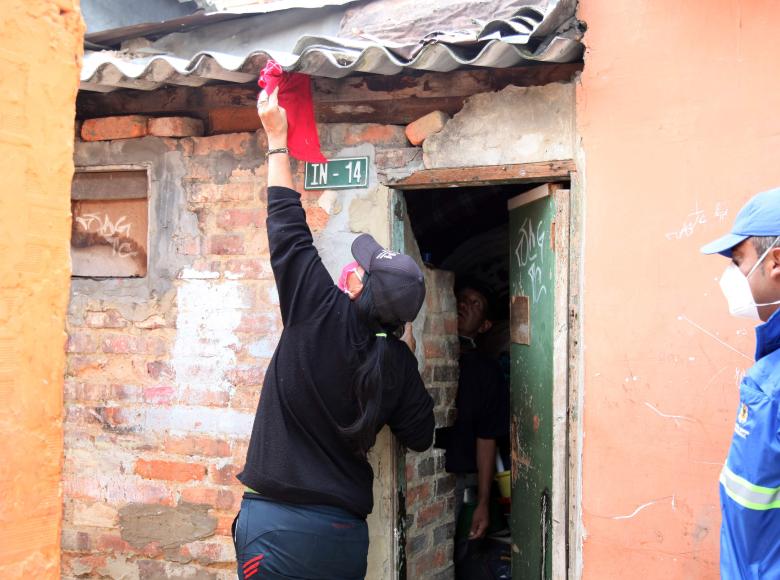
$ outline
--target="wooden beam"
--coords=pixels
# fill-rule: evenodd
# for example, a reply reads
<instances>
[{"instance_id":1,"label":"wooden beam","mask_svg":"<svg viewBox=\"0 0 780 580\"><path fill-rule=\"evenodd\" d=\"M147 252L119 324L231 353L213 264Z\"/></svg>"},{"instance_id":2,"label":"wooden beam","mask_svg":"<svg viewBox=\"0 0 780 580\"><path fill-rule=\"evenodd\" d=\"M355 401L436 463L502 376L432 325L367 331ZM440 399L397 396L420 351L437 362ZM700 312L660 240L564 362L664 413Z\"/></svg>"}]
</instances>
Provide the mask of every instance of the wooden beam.
<instances>
[{"instance_id":1,"label":"wooden beam","mask_svg":"<svg viewBox=\"0 0 780 580\"><path fill-rule=\"evenodd\" d=\"M453 114L461 109L466 98L474 94L500 90L509 85L531 86L569 80L582 69L582 63L548 64L501 69L460 70L447 73L427 73L416 75L361 75L338 79L314 78L313 83L316 121L326 123L342 122L361 123L406 124L433 110L440 110ZM173 115L195 116L209 123L213 110L220 110L220 118L228 118L234 113L235 117L229 125L229 131L257 129L249 111L254 111L258 88L254 85L221 84L198 87L171 86L152 91L120 90L108 93L80 92L77 99L77 118L82 119L124 114ZM226 132L218 123L210 132ZM235 122L245 118L247 127Z\"/></svg>"},{"instance_id":2,"label":"wooden beam","mask_svg":"<svg viewBox=\"0 0 780 580\"><path fill-rule=\"evenodd\" d=\"M447 187L495 185L514 183L547 182L551 181L568 180L571 172L575 170L576 166L573 160L558 160L554 161L504 165L430 169L418 171L407 177L396 179L391 179L385 184L389 187L402 190L431 189Z\"/></svg>"},{"instance_id":3,"label":"wooden beam","mask_svg":"<svg viewBox=\"0 0 780 580\"><path fill-rule=\"evenodd\" d=\"M582 71L582 63L565 63L563 64L547 64L499 69L458 70L447 73L425 73L417 75L363 75L347 77L342 79L315 78L313 82L315 98L319 103L365 102L394 100L415 98L420 99L462 97L467 97L477 93L500 90L509 85L522 86L533 86L568 80L577 72Z\"/></svg>"}]
</instances>

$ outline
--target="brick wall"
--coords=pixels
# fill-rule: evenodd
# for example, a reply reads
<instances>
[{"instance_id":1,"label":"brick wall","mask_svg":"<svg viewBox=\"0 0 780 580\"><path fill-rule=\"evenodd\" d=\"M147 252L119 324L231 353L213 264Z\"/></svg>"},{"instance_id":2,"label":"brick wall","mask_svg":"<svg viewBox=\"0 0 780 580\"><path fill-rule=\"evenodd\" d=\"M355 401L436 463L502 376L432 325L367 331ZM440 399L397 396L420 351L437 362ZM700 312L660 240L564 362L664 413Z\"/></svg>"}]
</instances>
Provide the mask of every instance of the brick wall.
<instances>
[{"instance_id":1,"label":"brick wall","mask_svg":"<svg viewBox=\"0 0 780 580\"><path fill-rule=\"evenodd\" d=\"M150 170L150 271L146 279L74 280L68 320L68 363L65 388L64 524L62 537L63 577L234 579L235 575L230 526L243 492L234 477L242 465L263 378L281 330L264 226L266 214L264 135L245 133L175 138L148 136L152 126L136 118L126 139L121 139L121 125L86 123L76 150L77 165L142 165ZM390 171L419 161L419 149L409 148L402 127L371 125L332 125L319 128L325 149L369 145L378 170ZM440 513L433 498L444 496L447 482L439 479L441 457L430 451L418 471L431 488L430 498L422 498L410 508L413 536L433 528L451 506L442 504ZM303 192L301 166L295 176L316 239L343 207L321 203L320 192ZM441 342L438 359L432 349L429 381L441 401L445 395L450 347ZM441 297L430 292L431 334L448 322L437 310ZM427 548L417 548L416 570L441 568L421 562ZM389 208L377 207L371 210L389 214ZM436 411L442 421L444 405Z\"/></svg>"},{"instance_id":2,"label":"brick wall","mask_svg":"<svg viewBox=\"0 0 780 580\"><path fill-rule=\"evenodd\" d=\"M281 329L264 228L265 212L265 170L260 151L265 147L262 134L233 134L179 139L150 138L78 145L78 154L102 161L133 161L133 147L151 149L165 166L177 158L185 170L180 180L187 212L198 222L194 231L182 221L149 224L174 245L181 267L171 276L169 289L159 296L131 280L75 282L69 319L68 364L65 388L65 508L63 538L63 576L72 577L105 575L112 578L233 578L234 554L229 529L243 493L235 477L243 461L264 372ZM309 208L315 231L319 230L319 207ZM163 188L152 195L171 198L171 191ZM307 194L304 204L310 206L317 201Z\"/></svg>"},{"instance_id":3,"label":"brick wall","mask_svg":"<svg viewBox=\"0 0 780 580\"><path fill-rule=\"evenodd\" d=\"M452 578L452 557L454 526L454 477L444 472L444 452L439 449L431 449L423 454L408 453L406 457L406 492L407 526L406 533L407 577L411 579L424 578ZM454 401L457 388L458 370L457 319L452 274L441 270L425 269L427 291L425 309L425 322L422 339L425 358L423 379L434 400L437 427L451 425L454 420Z\"/></svg>"}]
</instances>

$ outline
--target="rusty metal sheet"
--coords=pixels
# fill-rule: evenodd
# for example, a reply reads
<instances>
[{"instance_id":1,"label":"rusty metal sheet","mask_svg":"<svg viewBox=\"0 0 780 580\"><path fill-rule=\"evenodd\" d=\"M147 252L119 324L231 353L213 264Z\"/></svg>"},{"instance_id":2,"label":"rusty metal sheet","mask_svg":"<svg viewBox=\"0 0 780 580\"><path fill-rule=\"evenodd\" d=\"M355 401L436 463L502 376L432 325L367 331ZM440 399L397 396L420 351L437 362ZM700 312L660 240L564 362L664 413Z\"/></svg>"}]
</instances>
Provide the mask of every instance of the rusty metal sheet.
<instances>
[{"instance_id":1,"label":"rusty metal sheet","mask_svg":"<svg viewBox=\"0 0 780 580\"><path fill-rule=\"evenodd\" d=\"M165 85L198 85L217 80L240 83L253 81L269 57L276 59L285 70L302 72L317 77L340 78L356 73L391 75L414 71L446 72L467 66L503 68L539 62L559 63L580 61L583 53L582 28L574 16L574 4L568 0L539 0L532 4L500 8L502 3L487 1L479 3L460 2L459 18L481 23L466 30L431 30L430 14L423 9L416 26L411 26L415 38L408 38L410 26L399 26L400 41L389 40L370 27L370 14L354 21L359 25L361 38L349 37L341 27L343 13L333 6L305 12L303 18L294 11L282 11L270 14L231 15L231 19L205 25L205 21L183 32L164 35L151 43L145 40L140 48L114 51L85 51L81 74L81 90L106 92L121 88L152 90ZM441 7L439 24L453 20L455 15ZM214 18L228 18L225 13L217 13Z\"/></svg>"},{"instance_id":2,"label":"rusty metal sheet","mask_svg":"<svg viewBox=\"0 0 780 580\"><path fill-rule=\"evenodd\" d=\"M148 199L138 199L86 200L72 200L72 230L71 241L72 275L86 277L144 277L147 271L148 225Z\"/></svg>"}]
</instances>

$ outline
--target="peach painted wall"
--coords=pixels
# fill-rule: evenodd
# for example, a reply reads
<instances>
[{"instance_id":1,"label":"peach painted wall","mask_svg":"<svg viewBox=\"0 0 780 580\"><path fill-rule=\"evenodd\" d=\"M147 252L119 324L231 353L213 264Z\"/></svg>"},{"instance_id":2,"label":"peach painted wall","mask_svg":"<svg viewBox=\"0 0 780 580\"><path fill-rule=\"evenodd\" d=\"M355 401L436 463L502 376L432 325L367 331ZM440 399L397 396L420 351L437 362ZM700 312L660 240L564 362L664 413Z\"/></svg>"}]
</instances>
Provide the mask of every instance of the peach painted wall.
<instances>
[{"instance_id":1,"label":"peach painted wall","mask_svg":"<svg viewBox=\"0 0 780 580\"><path fill-rule=\"evenodd\" d=\"M76 93L82 50L83 26L77 0L14 0L3 2L0 23L0 174L2 202L0 222L0 410L0 578L58 578L61 507L60 483L62 460L62 402L65 349L64 325L69 283L70 194Z\"/></svg>"},{"instance_id":2,"label":"peach painted wall","mask_svg":"<svg viewBox=\"0 0 780 580\"><path fill-rule=\"evenodd\" d=\"M577 92L577 113L585 180L584 283L584 440L583 473L583 578L717 578L719 531L718 475L730 441L738 398L738 375L752 364L754 337L751 323L730 318L716 281L727 261L698 254L699 246L726 231L742 204L754 193L780 185L780 78L776 73L780 63L780 3L770 1L581 0L579 17L587 23L585 68Z\"/></svg>"}]
</instances>

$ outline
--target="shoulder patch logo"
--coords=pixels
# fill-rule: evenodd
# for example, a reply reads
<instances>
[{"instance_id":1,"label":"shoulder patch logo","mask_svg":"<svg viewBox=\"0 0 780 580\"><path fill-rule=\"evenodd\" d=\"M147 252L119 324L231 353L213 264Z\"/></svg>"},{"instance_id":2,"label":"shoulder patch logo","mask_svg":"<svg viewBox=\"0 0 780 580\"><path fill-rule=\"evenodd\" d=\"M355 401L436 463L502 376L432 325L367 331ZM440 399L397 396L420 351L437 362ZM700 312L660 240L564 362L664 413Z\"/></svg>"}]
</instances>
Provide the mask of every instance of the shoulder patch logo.
<instances>
[{"instance_id":1,"label":"shoulder patch logo","mask_svg":"<svg viewBox=\"0 0 780 580\"><path fill-rule=\"evenodd\" d=\"M738 422L743 425L747 422L748 418L748 408L746 404L742 403L740 407L739 413L738 416Z\"/></svg>"}]
</instances>

